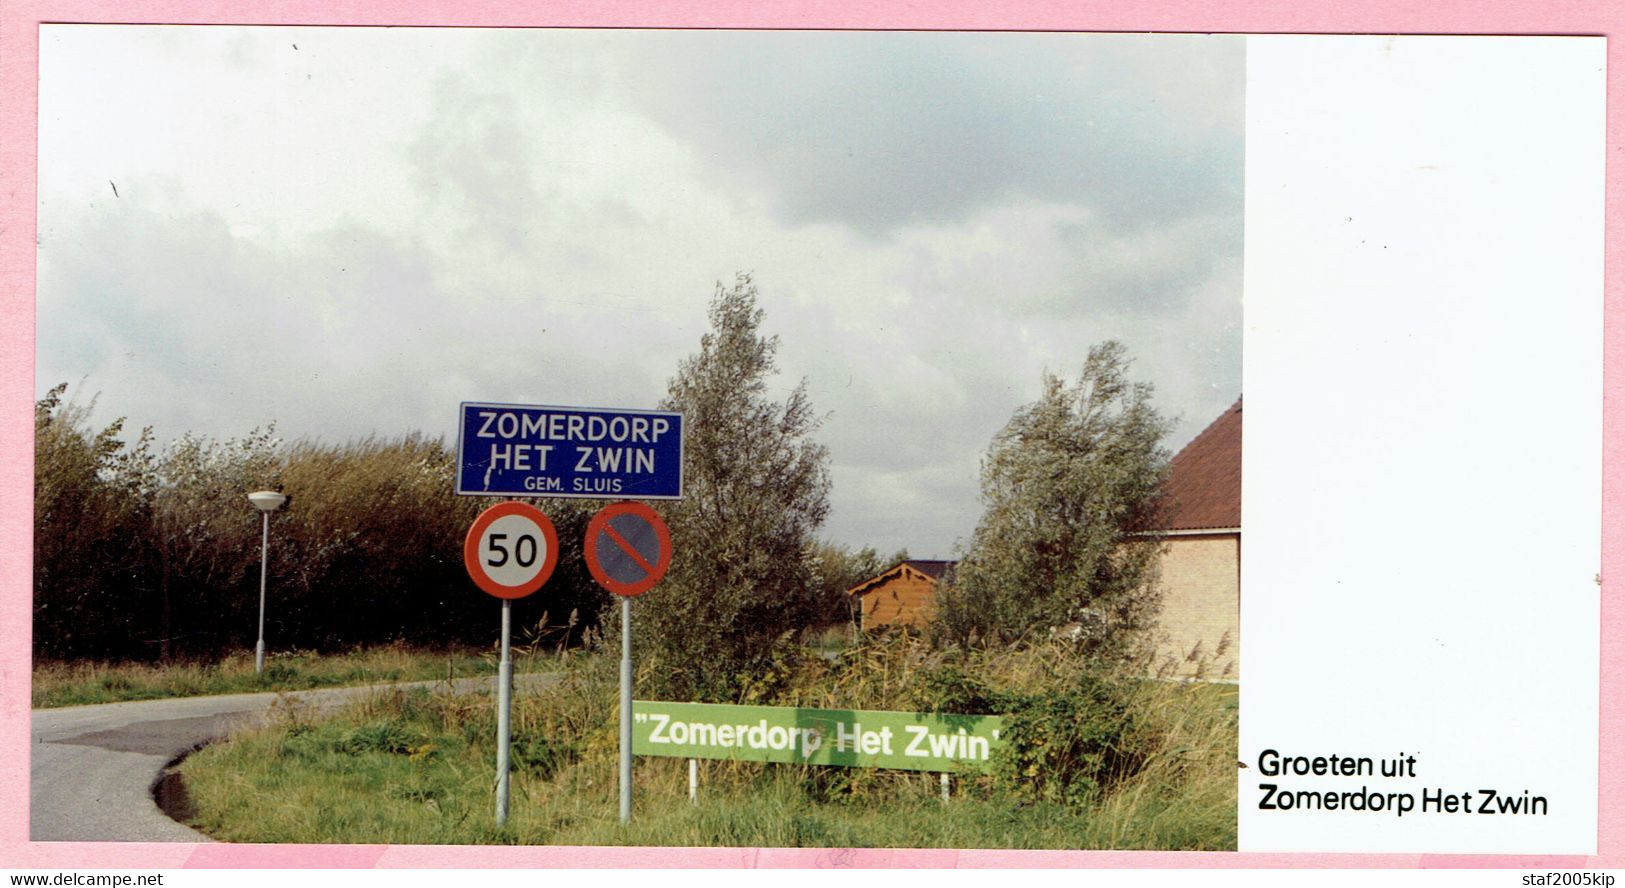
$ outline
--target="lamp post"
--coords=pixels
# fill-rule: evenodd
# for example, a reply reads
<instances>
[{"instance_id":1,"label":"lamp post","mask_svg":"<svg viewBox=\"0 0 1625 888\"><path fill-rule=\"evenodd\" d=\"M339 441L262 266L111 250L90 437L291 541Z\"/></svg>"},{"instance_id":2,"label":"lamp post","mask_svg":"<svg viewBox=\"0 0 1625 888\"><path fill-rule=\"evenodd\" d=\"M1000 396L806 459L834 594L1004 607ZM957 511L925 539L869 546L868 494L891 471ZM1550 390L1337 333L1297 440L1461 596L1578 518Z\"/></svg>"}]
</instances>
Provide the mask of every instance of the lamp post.
<instances>
[{"instance_id":1,"label":"lamp post","mask_svg":"<svg viewBox=\"0 0 1625 888\"><path fill-rule=\"evenodd\" d=\"M266 572L268 547L268 530L269 514L280 507L286 500L286 495L272 491L259 491L248 494L248 499L262 514L262 556L258 629L255 659L257 675L263 674L265 651Z\"/></svg>"}]
</instances>

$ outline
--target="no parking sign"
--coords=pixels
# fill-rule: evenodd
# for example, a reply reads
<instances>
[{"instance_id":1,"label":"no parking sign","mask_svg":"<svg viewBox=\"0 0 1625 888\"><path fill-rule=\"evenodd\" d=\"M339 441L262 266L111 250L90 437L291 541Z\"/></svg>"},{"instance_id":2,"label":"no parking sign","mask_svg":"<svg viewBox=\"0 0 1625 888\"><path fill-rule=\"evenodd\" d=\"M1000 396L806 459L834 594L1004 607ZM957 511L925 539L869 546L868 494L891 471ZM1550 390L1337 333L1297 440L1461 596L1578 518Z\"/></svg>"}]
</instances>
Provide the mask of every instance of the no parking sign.
<instances>
[{"instance_id":1,"label":"no parking sign","mask_svg":"<svg viewBox=\"0 0 1625 888\"><path fill-rule=\"evenodd\" d=\"M671 561L672 549L669 530L657 513L645 503L626 501L612 504L599 511L587 525L584 554L591 576L607 590L621 597L622 647L620 690L620 741L618 777L621 823L629 823L632 803L632 656L631 599L647 591L663 577Z\"/></svg>"},{"instance_id":2,"label":"no parking sign","mask_svg":"<svg viewBox=\"0 0 1625 888\"><path fill-rule=\"evenodd\" d=\"M632 597L647 591L663 577L671 561L672 549L669 530L664 522L652 508L642 503L629 501L612 504L599 511L589 523L586 532L584 555L590 573L599 584L616 595Z\"/></svg>"}]
</instances>

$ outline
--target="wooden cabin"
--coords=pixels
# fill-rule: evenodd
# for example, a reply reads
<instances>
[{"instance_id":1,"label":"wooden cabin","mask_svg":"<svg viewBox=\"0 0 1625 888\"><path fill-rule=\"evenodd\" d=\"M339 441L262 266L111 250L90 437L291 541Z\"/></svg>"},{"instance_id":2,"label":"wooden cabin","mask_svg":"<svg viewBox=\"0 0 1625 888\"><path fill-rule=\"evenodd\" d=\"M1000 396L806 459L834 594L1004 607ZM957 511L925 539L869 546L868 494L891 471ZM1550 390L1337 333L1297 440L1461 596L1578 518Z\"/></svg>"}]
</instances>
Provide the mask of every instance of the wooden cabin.
<instances>
[{"instance_id":1,"label":"wooden cabin","mask_svg":"<svg viewBox=\"0 0 1625 888\"><path fill-rule=\"evenodd\" d=\"M864 631L890 626L923 627L932 618L935 591L939 582L950 579L955 562L936 560L908 560L900 563L878 575L865 580L846 592L857 614L858 624Z\"/></svg>"}]
</instances>

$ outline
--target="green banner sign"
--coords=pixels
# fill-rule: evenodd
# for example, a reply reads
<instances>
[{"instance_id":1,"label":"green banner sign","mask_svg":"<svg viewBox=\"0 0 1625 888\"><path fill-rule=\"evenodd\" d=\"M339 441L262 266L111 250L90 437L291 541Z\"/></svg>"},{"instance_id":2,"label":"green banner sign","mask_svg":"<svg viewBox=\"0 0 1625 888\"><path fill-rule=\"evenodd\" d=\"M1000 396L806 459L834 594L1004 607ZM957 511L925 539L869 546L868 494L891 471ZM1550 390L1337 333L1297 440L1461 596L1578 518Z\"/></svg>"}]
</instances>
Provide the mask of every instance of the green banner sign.
<instances>
[{"instance_id":1,"label":"green banner sign","mask_svg":"<svg viewBox=\"0 0 1625 888\"><path fill-rule=\"evenodd\" d=\"M633 703L633 750L637 755L740 760L970 773L986 769L992 751L999 747L1003 723L998 716L853 710L836 710L645 701Z\"/></svg>"}]
</instances>

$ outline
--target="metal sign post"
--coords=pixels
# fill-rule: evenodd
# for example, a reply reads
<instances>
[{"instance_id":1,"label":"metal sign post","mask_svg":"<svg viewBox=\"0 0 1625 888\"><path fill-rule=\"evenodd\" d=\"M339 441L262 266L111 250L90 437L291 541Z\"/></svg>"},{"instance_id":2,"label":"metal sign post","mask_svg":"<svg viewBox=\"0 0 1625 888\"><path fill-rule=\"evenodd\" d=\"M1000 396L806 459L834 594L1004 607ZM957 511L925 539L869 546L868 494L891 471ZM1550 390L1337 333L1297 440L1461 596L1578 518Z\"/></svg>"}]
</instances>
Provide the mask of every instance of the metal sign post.
<instances>
[{"instance_id":1,"label":"metal sign post","mask_svg":"<svg viewBox=\"0 0 1625 888\"><path fill-rule=\"evenodd\" d=\"M464 402L460 406L455 494L481 496L535 496L615 499L680 499L683 495L683 414L663 411ZM671 558L670 532L654 510L641 503L623 500L600 511L588 525L584 556L594 579L610 592L623 597L620 729L620 821L629 822L631 805L632 682L630 598L649 590L664 574ZM465 562L477 585L504 600L529 594L551 574L556 558L556 535L545 517L531 508L545 529L549 561L535 587L509 595L517 580L490 581L488 567L511 571L504 546L512 545L514 564L523 556L514 527L496 529L486 516L519 503L503 503L478 518L465 543ZM498 803L498 824L505 818L507 791L508 640L509 614L504 604ZM493 557L482 565L479 554L489 551ZM534 537L528 555L537 556Z\"/></svg>"},{"instance_id":2,"label":"metal sign post","mask_svg":"<svg viewBox=\"0 0 1625 888\"><path fill-rule=\"evenodd\" d=\"M475 519L465 539L464 560L469 574L480 589L502 600L501 650L497 680L498 701L497 774L495 790L495 817L498 827L505 824L508 812L509 790L512 677L511 644L511 600L531 595L547 582L557 565L558 549L556 529L542 512L525 503L504 502L488 509Z\"/></svg>"},{"instance_id":3,"label":"metal sign post","mask_svg":"<svg viewBox=\"0 0 1625 888\"><path fill-rule=\"evenodd\" d=\"M622 823L630 822L632 795L632 763L633 685L631 598L649 590L663 576L671 561L672 550L669 530L662 519L646 504L634 502L621 502L605 507L592 518L587 527L584 554L589 571L596 581L611 593L621 596L622 655L620 673L619 817Z\"/></svg>"},{"instance_id":4,"label":"metal sign post","mask_svg":"<svg viewBox=\"0 0 1625 888\"><path fill-rule=\"evenodd\" d=\"M498 725L496 806L495 819L498 826L505 825L508 810L510 767L510 722L512 683L511 642L511 601L506 599L502 601L501 634L501 649L498 678Z\"/></svg>"},{"instance_id":5,"label":"metal sign post","mask_svg":"<svg viewBox=\"0 0 1625 888\"><path fill-rule=\"evenodd\" d=\"M619 821L624 824L630 822L632 797L632 690L633 678L631 648L631 597L623 597L621 613L622 639L622 657L620 665L620 713L618 786L619 790Z\"/></svg>"}]
</instances>

